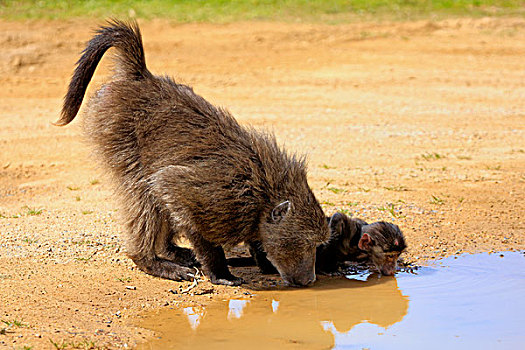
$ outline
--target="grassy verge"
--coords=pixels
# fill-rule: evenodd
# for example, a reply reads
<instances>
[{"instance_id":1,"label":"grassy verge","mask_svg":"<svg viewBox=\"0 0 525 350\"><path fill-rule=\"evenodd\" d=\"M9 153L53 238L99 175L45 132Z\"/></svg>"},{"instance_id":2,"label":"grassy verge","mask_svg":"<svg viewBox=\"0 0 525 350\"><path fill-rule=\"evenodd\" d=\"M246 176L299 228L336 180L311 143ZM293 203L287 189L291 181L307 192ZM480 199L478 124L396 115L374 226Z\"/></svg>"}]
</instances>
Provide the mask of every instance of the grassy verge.
<instances>
[{"instance_id":1,"label":"grassy verge","mask_svg":"<svg viewBox=\"0 0 525 350\"><path fill-rule=\"evenodd\" d=\"M126 17L153 18L167 18L179 22L213 22L220 23L253 20L273 20L335 23L361 19L380 19L403 20L421 18L441 18L451 16L473 16L502 15L525 16L525 1L509 0L372 0L212 0L153 0L149 1L129 0L95 0L75 1L53 0L0 0L0 18L9 19L63 19L75 17L88 18Z\"/></svg>"}]
</instances>

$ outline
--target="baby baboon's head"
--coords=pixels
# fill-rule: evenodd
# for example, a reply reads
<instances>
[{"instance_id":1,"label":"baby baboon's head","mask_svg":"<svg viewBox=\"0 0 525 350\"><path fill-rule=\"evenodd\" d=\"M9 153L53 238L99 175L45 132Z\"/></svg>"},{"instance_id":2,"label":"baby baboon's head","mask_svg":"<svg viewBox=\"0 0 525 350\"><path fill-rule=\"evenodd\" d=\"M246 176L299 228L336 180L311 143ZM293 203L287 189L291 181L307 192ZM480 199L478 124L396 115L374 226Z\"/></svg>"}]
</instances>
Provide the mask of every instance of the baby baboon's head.
<instances>
[{"instance_id":1,"label":"baby baboon's head","mask_svg":"<svg viewBox=\"0 0 525 350\"><path fill-rule=\"evenodd\" d=\"M359 249L366 251L369 255L371 260L381 272L384 275L394 275L397 266L397 262L400 255L406 247L404 236L398 226L394 224L380 221L369 225L364 225L362 228L362 235L359 244Z\"/></svg>"}]
</instances>

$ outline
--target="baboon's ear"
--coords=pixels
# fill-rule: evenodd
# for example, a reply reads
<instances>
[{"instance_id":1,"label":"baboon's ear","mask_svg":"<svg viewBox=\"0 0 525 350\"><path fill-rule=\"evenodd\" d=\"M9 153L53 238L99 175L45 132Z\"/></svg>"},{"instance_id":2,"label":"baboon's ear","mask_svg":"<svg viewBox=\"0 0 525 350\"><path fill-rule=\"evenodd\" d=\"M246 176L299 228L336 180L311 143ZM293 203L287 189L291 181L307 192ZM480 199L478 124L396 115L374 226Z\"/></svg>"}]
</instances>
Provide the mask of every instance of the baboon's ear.
<instances>
[{"instance_id":1,"label":"baboon's ear","mask_svg":"<svg viewBox=\"0 0 525 350\"><path fill-rule=\"evenodd\" d=\"M343 228L343 224L344 214L340 213L334 213L330 219L329 224L330 230L332 235L337 235L342 233Z\"/></svg>"},{"instance_id":2,"label":"baboon's ear","mask_svg":"<svg viewBox=\"0 0 525 350\"><path fill-rule=\"evenodd\" d=\"M274 223L278 223L284 219L288 213L291 208L291 204L288 200L281 203L275 207L272 211L271 216L272 220Z\"/></svg>"},{"instance_id":3,"label":"baboon's ear","mask_svg":"<svg viewBox=\"0 0 525 350\"><path fill-rule=\"evenodd\" d=\"M363 233L359 241L358 245L359 249L364 250L366 251L371 249L374 243L372 239L368 233Z\"/></svg>"}]
</instances>

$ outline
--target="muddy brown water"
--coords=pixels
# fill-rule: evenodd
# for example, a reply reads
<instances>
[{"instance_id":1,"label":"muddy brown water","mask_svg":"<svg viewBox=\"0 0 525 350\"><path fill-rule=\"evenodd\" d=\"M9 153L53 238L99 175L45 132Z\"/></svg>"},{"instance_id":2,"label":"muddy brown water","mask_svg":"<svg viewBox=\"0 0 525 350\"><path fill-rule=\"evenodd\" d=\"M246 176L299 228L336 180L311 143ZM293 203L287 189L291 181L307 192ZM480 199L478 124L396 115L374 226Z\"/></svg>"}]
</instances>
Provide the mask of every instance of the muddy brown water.
<instances>
[{"instance_id":1,"label":"muddy brown water","mask_svg":"<svg viewBox=\"0 0 525 350\"><path fill-rule=\"evenodd\" d=\"M218 348L241 349L305 348L312 349L444 349L519 349L525 340L525 257L524 252L507 252L503 253L466 255L444 259L412 271L400 271L393 277L382 277L366 271L343 278L324 279L311 288L274 291L256 291L252 297L225 300L208 306L166 310L143 321L142 326L156 331L160 336L138 347L142 349Z\"/></svg>"}]
</instances>

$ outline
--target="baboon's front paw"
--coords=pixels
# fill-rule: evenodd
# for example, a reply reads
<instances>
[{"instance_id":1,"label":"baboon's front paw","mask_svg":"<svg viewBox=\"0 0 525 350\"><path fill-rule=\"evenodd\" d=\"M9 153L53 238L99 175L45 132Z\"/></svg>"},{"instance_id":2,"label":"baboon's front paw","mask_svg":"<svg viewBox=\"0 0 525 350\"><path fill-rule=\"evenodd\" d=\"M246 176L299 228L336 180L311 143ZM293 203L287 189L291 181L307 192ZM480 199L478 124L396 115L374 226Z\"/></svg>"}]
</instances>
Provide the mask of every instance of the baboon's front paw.
<instances>
[{"instance_id":1,"label":"baboon's front paw","mask_svg":"<svg viewBox=\"0 0 525 350\"><path fill-rule=\"evenodd\" d=\"M210 281L214 284L223 285L234 286L238 286L245 282L242 278L231 275L228 279L224 278L218 278L214 276L210 276Z\"/></svg>"},{"instance_id":2,"label":"baboon's front paw","mask_svg":"<svg viewBox=\"0 0 525 350\"><path fill-rule=\"evenodd\" d=\"M179 266L175 271L171 271L168 278L172 280L179 281L183 280L188 281L192 281L195 277L196 273L196 269L195 268L191 268Z\"/></svg>"}]
</instances>

